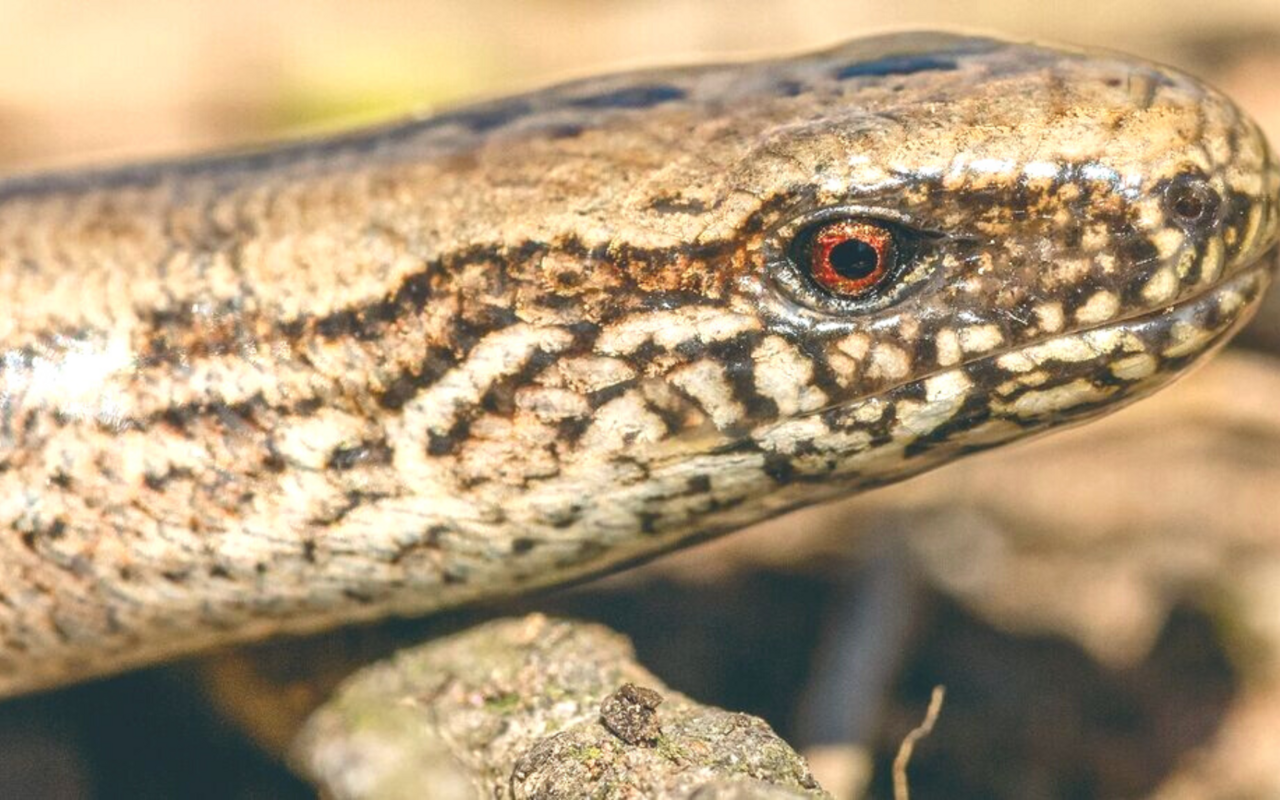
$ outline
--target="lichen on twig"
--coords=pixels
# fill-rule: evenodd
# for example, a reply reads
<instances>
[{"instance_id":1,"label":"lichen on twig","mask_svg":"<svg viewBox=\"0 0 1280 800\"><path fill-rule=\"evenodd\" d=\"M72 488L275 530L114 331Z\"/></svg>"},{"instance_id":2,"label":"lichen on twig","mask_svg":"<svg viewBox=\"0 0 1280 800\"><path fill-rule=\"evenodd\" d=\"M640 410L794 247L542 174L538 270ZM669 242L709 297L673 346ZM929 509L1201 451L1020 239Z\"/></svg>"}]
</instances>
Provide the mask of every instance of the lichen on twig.
<instances>
[{"instance_id":1,"label":"lichen on twig","mask_svg":"<svg viewBox=\"0 0 1280 800\"><path fill-rule=\"evenodd\" d=\"M612 797L784 799L826 797L803 760L759 718L700 705L669 689L635 662L629 641L601 626L532 616L500 620L406 651L356 674L305 726L294 748L294 759L326 796L338 798L417 798L429 787L433 798L555 798Z\"/></svg>"}]
</instances>

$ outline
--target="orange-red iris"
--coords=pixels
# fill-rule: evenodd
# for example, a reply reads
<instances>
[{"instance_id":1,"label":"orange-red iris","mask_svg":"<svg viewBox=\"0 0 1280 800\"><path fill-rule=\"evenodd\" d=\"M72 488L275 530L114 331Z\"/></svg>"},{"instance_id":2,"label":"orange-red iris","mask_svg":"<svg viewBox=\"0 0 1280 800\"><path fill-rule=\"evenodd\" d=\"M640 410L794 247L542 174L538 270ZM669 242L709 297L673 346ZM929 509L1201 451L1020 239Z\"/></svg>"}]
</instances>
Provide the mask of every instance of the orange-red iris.
<instances>
[{"instance_id":1,"label":"orange-red iris","mask_svg":"<svg viewBox=\"0 0 1280 800\"><path fill-rule=\"evenodd\" d=\"M844 220L825 225L817 231L812 240L810 269L813 279L825 290L842 297L859 297L877 286L888 274L894 259L894 241L891 232L879 225L864 221Z\"/></svg>"}]
</instances>

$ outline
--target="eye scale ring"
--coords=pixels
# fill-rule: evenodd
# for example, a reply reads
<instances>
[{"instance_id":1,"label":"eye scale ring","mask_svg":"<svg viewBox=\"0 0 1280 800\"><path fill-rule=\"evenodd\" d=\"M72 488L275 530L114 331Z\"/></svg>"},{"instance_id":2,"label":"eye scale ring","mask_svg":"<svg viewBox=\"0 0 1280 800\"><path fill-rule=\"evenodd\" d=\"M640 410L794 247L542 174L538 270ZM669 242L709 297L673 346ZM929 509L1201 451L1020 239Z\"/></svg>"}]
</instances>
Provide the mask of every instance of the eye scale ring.
<instances>
[{"instance_id":1,"label":"eye scale ring","mask_svg":"<svg viewBox=\"0 0 1280 800\"><path fill-rule=\"evenodd\" d=\"M893 208L847 204L810 209L773 228L761 246L772 281L792 302L819 314L842 317L874 313L901 302L929 283L932 276L939 274L941 248L964 241L953 234L922 225L920 221Z\"/></svg>"},{"instance_id":2,"label":"eye scale ring","mask_svg":"<svg viewBox=\"0 0 1280 800\"><path fill-rule=\"evenodd\" d=\"M894 265L896 254L893 234L885 227L871 222L855 220L841 220L824 225L815 232L811 241L809 261L810 277L824 290L837 297L856 298L867 294L883 281Z\"/></svg>"},{"instance_id":3,"label":"eye scale ring","mask_svg":"<svg viewBox=\"0 0 1280 800\"><path fill-rule=\"evenodd\" d=\"M1172 181L1166 190L1163 198L1166 210L1177 224L1185 228L1201 228L1211 225L1216 219L1221 200L1217 192L1202 178L1192 175L1184 175Z\"/></svg>"}]
</instances>

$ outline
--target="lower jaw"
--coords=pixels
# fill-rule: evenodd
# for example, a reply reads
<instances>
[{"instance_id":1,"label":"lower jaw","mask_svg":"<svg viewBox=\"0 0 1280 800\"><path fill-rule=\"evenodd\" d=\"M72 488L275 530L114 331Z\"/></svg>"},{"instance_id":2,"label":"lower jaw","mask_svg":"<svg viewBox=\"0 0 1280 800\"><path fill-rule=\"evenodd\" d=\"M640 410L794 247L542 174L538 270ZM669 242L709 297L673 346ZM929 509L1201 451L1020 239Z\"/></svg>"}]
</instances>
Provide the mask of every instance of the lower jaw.
<instances>
[{"instance_id":1,"label":"lower jaw","mask_svg":"<svg viewBox=\"0 0 1280 800\"><path fill-rule=\"evenodd\" d=\"M1026 390L1044 389L1026 375L1038 371L1050 378L1048 384L1061 385L1063 378L1092 381L1098 389L1154 390L1185 373L1191 364L1224 345L1254 315L1272 279L1270 264L1259 264L1235 275L1193 297L1168 307L1059 337L995 357L988 366L1005 369L1014 385ZM994 386L996 396L1006 393L1000 391L1005 385Z\"/></svg>"},{"instance_id":2,"label":"lower jaw","mask_svg":"<svg viewBox=\"0 0 1280 800\"><path fill-rule=\"evenodd\" d=\"M1106 415L1154 392L1186 374L1194 364L1224 345L1254 314L1271 279L1269 265L1260 264L1227 279L1192 298L1163 309L1063 335L976 360L849 405L832 412L831 427L847 437L852 432L867 431L866 446L849 449L833 465L831 459L812 459L813 472L800 465L799 474L812 480L840 475L852 479L856 489L906 478L967 454ZM868 425L874 407L893 410Z\"/></svg>"}]
</instances>

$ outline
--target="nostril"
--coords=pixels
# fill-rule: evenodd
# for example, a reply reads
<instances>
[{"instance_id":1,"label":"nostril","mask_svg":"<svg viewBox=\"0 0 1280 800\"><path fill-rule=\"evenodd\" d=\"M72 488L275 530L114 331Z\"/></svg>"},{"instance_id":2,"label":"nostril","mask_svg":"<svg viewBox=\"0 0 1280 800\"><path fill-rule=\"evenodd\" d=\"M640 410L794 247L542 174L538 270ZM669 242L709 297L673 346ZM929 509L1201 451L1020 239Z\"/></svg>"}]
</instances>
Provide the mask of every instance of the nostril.
<instances>
[{"instance_id":1,"label":"nostril","mask_svg":"<svg viewBox=\"0 0 1280 800\"><path fill-rule=\"evenodd\" d=\"M1206 214L1206 205L1202 196L1198 193L1187 191L1182 191L1174 194L1170 202L1173 212L1182 220L1188 222L1196 222Z\"/></svg>"},{"instance_id":2,"label":"nostril","mask_svg":"<svg viewBox=\"0 0 1280 800\"><path fill-rule=\"evenodd\" d=\"M1175 223L1186 229L1200 229L1210 227L1216 222L1221 200L1220 196L1208 183L1205 179L1195 175L1183 175L1174 179L1165 191L1164 202L1166 210Z\"/></svg>"}]
</instances>

